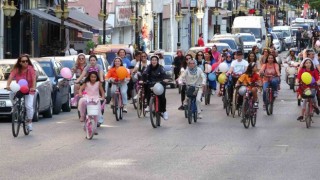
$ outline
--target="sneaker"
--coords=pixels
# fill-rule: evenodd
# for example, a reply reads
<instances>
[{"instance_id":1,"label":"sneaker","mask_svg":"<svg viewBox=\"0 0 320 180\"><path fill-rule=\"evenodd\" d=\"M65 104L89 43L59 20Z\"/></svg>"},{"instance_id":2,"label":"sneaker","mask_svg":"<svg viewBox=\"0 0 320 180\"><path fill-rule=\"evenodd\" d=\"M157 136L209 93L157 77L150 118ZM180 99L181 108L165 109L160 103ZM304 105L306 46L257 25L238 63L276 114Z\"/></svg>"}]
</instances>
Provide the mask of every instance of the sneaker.
<instances>
[{"instance_id":1,"label":"sneaker","mask_svg":"<svg viewBox=\"0 0 320 180\"><path fill-rule=\"evenodd\" d=\"M138 95L139 94L135 95L133 99L136 100L138 99Z\"/></svg>"},{"instance_id":2,"label":"sneaker","mask_svg":"<svg viewBox=\"0 0 320 180\"><path fill-rule=\"evenodd\" d=\"M297 121L302 121L303 120L303 116L299 116L297 119Z\"/></svg>"},{"instance_id":3,"label":"sneaker","mask_svg":"<svg viewBox=\"0 0 320 180\"><path fill-rule=\"evenodd\" d=\"M146 112L149 112L150 110L149 106L148 105L145 109Z\"/></svg>"},{"instance_id":4,"label":"sneaker","mask_svg":"<svg viewBox=\"0 0 320 180\"><path fill-rule=\"evenodd\" d=\"M259 107L258 108L259 103L257 102L255 102L253 106L253 108L258 109Z\"/></svg>"},{"instance_id":5,"label":"sneaker","mask_svg":"<svg viewBox=\"0 0 320 180\"><path fill-rule=\"evenodd\" d=\"M127 113L127 108L125 104L123 107L123 112L126 113Z\"/></svg>"},{"instance_id":6,"label":"sneaker","mask_svg":"<svg viewBox=\"0 0 320 180\"><path fill-rule=\"evenodd\" d=\"M100 127L102 123L98 122L97 125L97 127Z\"/></svg>"},{"instance_id":7,"label":"sneaker","mask_svg":"<svg viewBox=\"0 0 320 180\"><path fill-rule=\"evenodd\" d=\"M274 97L276 98L278 95L278 91L274 91Z\"/></svg>"},{"instance_id":8,"label":"sneaker","mask_svg":"<svg viewBox=\"0 0 320 180\"><path fill-rule=\"evenodd\" d=\"M98 132L94 132L94 135L98 135Z\"/></svg>"},{"instance_id":9,"label":"sneaker","mask_svg":"<svg viewBox=\"0 0 320 180\"><path fill-rule=\"evenodd\" d=\"M216 94L216 90L211 90L211 94L214 95Z\"/></svg>"},{"instance_id":10,"label":"sneaker","mask_svg":"<svg viewBox=\"0 0 320 180\"><path fill-rule=\"evenodd\" d=\"M314 110L317 115L319 115L319 108L315 106L314 105Z\"/></svg>"},{"instance_id":11,"label":"sneaker","mask_svg":"<svg viewBox=\"0 0 320 180\"><path fill-rule=\"evenodd\" d=\"M29 131L32 131L33 130L32 123L29 123L28 126Z\"/></svg>"},{"instance_id":12,"label":"sneaker","mask_svg":"<svg viewBox=\"0 0 320 180\"><path fill-rule=\"evenodd\" d=\"M163 118L164 120L168 120L168 113L166 112L163 113Z\"/></svg>"},{"instance_id":13,"label":"sneaker","mask_svg":"<svg viewBox=\"0 0 320 180\"><path fill-rule=\"evenodd\" d=\"M184 110L184 106L182 105L177 109L180 110Z\"/></svg>"}]
</instances>

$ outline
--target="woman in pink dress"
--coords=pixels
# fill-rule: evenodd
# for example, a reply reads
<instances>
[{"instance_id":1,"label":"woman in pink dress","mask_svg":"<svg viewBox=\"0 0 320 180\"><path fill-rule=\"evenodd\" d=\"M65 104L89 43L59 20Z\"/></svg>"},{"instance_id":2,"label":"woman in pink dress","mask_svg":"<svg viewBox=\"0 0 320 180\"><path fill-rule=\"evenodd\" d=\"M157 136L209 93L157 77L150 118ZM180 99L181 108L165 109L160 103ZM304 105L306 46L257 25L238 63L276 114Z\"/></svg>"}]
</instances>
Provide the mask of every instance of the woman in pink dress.
<instances>
[{"instance_id":1,"label":"woman in pink dress","mask_svg":"<svg viewBox=\"0 0 320 180\"><path fill-rule=\"evenodd\" d=\"M25 105L27 112L27 118L29 131L32 131L32 121L34 114L34 96L36 88L36 73L34 68L28 55L21 55L18 59L11 72L7 82L7 86L6 89L10 91L10 85L12 81L12 80L16 80L17 84L21 79L25 79L28 83L29 92L28 95L25 95Z\"/></svg>"}]
</instances>

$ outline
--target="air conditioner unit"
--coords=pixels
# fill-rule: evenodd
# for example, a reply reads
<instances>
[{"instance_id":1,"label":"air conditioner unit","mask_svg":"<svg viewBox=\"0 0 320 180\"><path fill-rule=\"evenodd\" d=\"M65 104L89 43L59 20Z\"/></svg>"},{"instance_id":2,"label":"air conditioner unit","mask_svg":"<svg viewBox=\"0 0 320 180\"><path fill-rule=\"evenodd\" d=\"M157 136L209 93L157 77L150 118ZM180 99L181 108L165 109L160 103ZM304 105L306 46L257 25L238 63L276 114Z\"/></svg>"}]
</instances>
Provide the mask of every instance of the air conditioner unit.
<instances>
[{"instance_id":1,"label":"air conditioner unit","mask_svg":"<svg viewBox=\"0 0 320 180\"><path fill-rule=\"evenodd\" d=\"M221 8L222 8L222 2L218 2L218 5L217 6Z\"/></svg>"}]
</instances>

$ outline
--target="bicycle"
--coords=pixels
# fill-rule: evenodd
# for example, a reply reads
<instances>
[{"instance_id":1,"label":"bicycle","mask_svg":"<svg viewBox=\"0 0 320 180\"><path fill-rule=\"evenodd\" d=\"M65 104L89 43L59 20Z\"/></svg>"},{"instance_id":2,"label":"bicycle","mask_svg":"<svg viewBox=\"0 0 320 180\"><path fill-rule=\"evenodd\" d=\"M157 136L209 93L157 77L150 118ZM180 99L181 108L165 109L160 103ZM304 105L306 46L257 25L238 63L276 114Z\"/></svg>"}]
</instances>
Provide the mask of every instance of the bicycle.
<instances>
[{"instance_id":1,"label":"bicycle","mask_svg":"<svg viewBox=\"0 0 320 180\"><path fill-rule=\"evenodd\" d=\"M223 100L223 106L226 111L227 116L229 116L230 113L232 108L232 102L230 96L231 96L230 87L232 84L231 85L232 79L230 75L228 78L228 81L224 84L224 88L222 102Z\"/></svg>"},{"instance_id":2,"label":"bicycle","mask_svg":"<svg viewBox=\"0 0 320 180\"><path fill-rule=\"evenodd\" d=\"M100 109L100 99L98 99L94 100L93 97L90 101L89 98L86 99L87 103L86 112L86 116L84 124L84 129L86 133L86 137L89 141L90 140L92 139L94 135L97 135L96 131L98 122L98 117ZM105 103L104 101L103 104Z\"/></svg>"},{"instance_id":3,"label":"bicycle","mask_svg":"<svg viewBox=\"0 0 320 180\"><path fill-rule=\"evenodd\" d=\"M301 96L306 102L306 109L305 109L302 122L305 121L306 123L306 127L309 128L311 127L311 122L313 122L312 117L313 117L314 109L314 105L313 98L315 97L316 93L316 88L318 88L317 85L312 85L312 86L305 89ZM307 93L308 92L310 93Z\"/></svg>"},{"instance_id":4,"label":"bicycle","mask_svg":"<svg viewBox=\"0 0 320 180\"><path fill-rule=\"evenodd\" d=\"M122 120L123 118L123 105L124 107L123 102L122 95L121 93L120 86L123 81L116 80L111 83L115 84L117 86L116 89L116 90L113 96L113 114L115 114L116 121Z\"/></svg>"},{"instance_id":5,"label":"bicycle","mask_svg":"<svg viewBox=\"0 0 320 180\"><path fill-rule=\"evenodd\" d=\"M273 113L274 100L275 100L273 89L271 85L271 80L276 76L270 75L272 76L268 75L270 76L262 75L268 78L268 87L266 89L266 100L265 104L267 115L272 115Z\"/></svg>"},{"instance_id":6,"label":"bicycle","mask_svg":"<svg viewBox=\"0 0 320 180\"><path fill-rule=\"evenodd\" d=\"M246 87L247 89L245 94L243 98L242 113L242 122L245 128L249 128L251 122L252 127L255 127L256 123L257 114L257 110L258 109L254 108L254 103L255 103L253 99L253 95L249 87L260 87L255 85L254 85L250 85Z\"/></svg>"},{"instance_id":7,"label":"bicycle","mask_svg":"<svg viewBox=\"0 0 320 180\"><path fill-rule=\"evenodd\" d=\"M196 99L199 89L202 86L187 85L186 92L187 98L188 96L187 103L187 104L184 109L185 113L185 118L188 118L188 123L191 124L192 124L192 117L193 119L195 124L197 122L198 114L197 106L196 103Z\"/></svg>"},{"instance_id":8,"label":"bicycle","mask_svg":"<svg viewBox=\"0 0 320 180\"><path fill-rule=\"evenodd\" d=\"M153 88L151 88L151 96L149 104L150 111L149 109L150 114L150 118L151 124L153 128L156 128L161 125L161 117L163 117L162 112L159 111L159 96L155 94L154 95ZM146 83L153 85L157 83Z\"/></svg>"},{"instance_id":9,"label":"bicycle","mask_svg":"<svg viewBox=\"0 0 320 180\"><path fill-rule=\"evenodd\" d=\"M138 92L137 105L137 109L136 107L138 117L141 118L142 114L145 118L146 115L146 113L145 109L147 105L146 106L145 95L145 91L143 85L143 83L139 83L138 86L138 90L139 88Z\"/></svg>"},{"instance_id":10,"label":"bicycle","mask_svg":"<svg viewBox=\"0 0 320 180\"><path fill-rule=\"evenodd\" d=\"M239 104L238 106L238 88L234 86L234 88L232 98L232 103L231 112L234 119L235 117L236 111L238 111L238 116L241 116L242 111L241 110L241 106L243 105ZM240 74L232 74L232 77L238 79L240 76ZM234 84L237 82L233 82Z\"/></svg>"},{"instance_id":11,"label":"bicycle","mask_svg":"<svg viewBox=\"0 0 320 180\"><path fill-rule=\"evenodd\" d=\"M12 132L14 137L16 137L18 136L21 124L22 124L24 134L28 136L30 132L28 126L27 128L26 115L25 98L23 93L20 91L19 91L14 95L14 99L12 110Z\"/></svg>"}]
</instances>

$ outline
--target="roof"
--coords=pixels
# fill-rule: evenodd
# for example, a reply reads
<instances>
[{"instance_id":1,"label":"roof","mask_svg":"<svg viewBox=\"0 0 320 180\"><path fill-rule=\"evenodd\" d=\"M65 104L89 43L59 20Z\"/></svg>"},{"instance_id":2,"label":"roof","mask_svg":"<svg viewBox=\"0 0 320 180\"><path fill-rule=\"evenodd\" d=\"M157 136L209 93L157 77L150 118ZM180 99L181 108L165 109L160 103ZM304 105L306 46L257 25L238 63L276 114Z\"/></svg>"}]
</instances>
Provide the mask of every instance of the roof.
<instances>
[{"instance_id":1,"label":"roof","mask_svg":"<svg viewBox=\"0 0 320 180\"><path fill-rule=\"evenodd\" d=\"M71 18L79 22L90 26L94 29L100 30L103 29L103 22L86 14L74 9L70 9L69 18ZM111 25L106 23L106 28L111 28Z\"/></svg>"}]
</instances>

